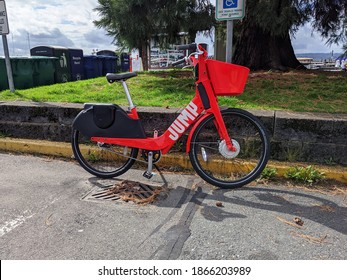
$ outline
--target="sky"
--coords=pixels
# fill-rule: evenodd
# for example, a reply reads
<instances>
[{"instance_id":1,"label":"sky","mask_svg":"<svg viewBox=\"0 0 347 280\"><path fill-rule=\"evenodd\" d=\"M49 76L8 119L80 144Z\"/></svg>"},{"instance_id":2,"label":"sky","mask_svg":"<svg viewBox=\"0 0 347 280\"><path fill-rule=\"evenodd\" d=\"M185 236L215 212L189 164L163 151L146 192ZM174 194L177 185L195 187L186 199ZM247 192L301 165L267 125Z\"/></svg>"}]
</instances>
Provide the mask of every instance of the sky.
<instances>
[{"instance_id":1,"label":"sky","mask_svg":"<svg viewBox=\"0 0 347 280\"><path fill-rule=\"evenodd\" d=\"M91 54L93 49L104 50L113 50L116 48L112 43L112 38L107 36L105 30L96 28L92 21L98 19L98 14L93 10L98 4L98 0L71 0L67 1L55 0L6 0L7 13L9 22L10 33L7 37L10 54L12 56L24 56L29 55L29 49L39 45L60 46L83 49L85 54ZM342 47L335 45L328 47L318 34L313 34L309 25L306 25L298 31L292 41L293 46L296 53L304 53L321 52L328 53L332 51L340 54ZM200 37L196 40L200 42L210 40ZM0 50L0 56L3 56L3 49L1 43Z\"/></svg>"}]
</instances>

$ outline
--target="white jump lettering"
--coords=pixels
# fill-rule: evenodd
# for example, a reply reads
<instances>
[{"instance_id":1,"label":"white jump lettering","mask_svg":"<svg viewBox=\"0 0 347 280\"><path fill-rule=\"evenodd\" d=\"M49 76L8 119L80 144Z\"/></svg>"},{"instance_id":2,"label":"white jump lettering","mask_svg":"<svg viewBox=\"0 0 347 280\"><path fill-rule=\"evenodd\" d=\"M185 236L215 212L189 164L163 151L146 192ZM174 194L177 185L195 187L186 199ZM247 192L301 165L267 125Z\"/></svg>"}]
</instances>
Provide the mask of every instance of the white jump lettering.
<instances>
[{"instance_id":1,"label":"white jump lettering","mask_svg":"<svg viewBox=\"0 0 347 280\"><path fill-rule=\"evenodd\" d=\"M195 120L199 114L198 115L197 109L198 111L198 106L192 102L190 102L186 108L180 114L169 128L170 133L169 138L173 140L174 141L176 141L188 127L190 125L189 120L191 121L191 122Z\"/></svg>"}]
</instances>

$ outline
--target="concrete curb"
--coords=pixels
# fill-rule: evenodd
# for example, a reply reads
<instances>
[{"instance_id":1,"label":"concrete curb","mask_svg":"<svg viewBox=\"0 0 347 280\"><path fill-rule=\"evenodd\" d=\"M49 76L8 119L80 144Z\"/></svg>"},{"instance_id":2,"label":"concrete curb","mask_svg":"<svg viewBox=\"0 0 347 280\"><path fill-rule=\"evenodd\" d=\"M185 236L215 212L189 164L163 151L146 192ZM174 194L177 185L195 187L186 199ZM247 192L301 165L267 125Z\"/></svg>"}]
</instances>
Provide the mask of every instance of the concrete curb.
<instances>
[{"instance_id":1,"label":"concrete curb","mask_svg":"<svg viewBox=\"0 0 347 280\"><path fill-rule=\"evenodd\" d=\"M61 157L71 159L73 154L70 143L62 142L54 142L43 140L35 140L7 138L0 138L0 151L14 152ZM192 167L189 158L187 154L165 154L158 165L167 166L173 166L188 170L192 170ZM324 173L326 179L332 179L343 183L347 183L347 167L336 166L330 167L331 166L314 165L317 170ZM297 163L288 163L284 164L283 162L270 161L267 166L270 168L276 168L278 177L284 177L284 175L289 168L295 166L307 165L309 164ZM216 169L220 168L217 162Z\"/></svg>"},{"instance_id":2,"label":"concrete curb","mask_svg":"<svg viewBox=\"0 0 347 280\"><path fill-rule=\"evenodd\" d=\"M347 114L298 113L278 111L248 110L262 121L269 133L271 144L271 159L285 162L290 161L307 162L320 164L333 163L347 167ZM83 104L29 102L15 101L13 102L0 102L0 135L14 138L37 139L61 142L69 142L71 135L71 126L75 116L83 109ZM156 129L161 134L170 126L180 110L176 108L166 108L138 107L138 112L143 126L148 136L153 134ZM184 147L186 139L185 134L179 141L178 146Z\"/></svg>"}]
</instances>

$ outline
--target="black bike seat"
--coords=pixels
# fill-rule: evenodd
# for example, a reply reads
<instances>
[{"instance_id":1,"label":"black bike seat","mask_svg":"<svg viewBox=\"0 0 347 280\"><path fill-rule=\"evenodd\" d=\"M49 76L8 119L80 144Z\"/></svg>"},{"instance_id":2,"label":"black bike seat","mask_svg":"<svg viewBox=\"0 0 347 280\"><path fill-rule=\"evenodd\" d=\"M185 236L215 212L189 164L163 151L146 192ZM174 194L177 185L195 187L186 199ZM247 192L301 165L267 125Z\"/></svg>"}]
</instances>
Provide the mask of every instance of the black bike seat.
<instances>
[{"instance_id":1,"label":"black bike seat","mask_svg":"<svg viewBox=\"0 0 347 280\"><path fill-rule=\"evenodd\" d=\"M124 81L130 78L137 76L137 73L135 72L130 72L121 74L108 73L106 74L106 78L110 84L116 81Z\"/></svg>"}]
</instances>

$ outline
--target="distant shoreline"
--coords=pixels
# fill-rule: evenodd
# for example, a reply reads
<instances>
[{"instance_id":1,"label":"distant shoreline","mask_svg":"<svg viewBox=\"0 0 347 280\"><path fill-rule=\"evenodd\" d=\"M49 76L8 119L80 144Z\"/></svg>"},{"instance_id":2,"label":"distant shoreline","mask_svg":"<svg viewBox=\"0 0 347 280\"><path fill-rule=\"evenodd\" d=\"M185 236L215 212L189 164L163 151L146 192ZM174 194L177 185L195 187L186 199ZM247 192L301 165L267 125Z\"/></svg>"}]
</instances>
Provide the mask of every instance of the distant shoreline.
<instances>
[{"instance_id":1,"label":"distant shoreline","mask_svg":"<svg viewBox=\"0 0 347 280\"><path fill-rule=\"evenodd\" d=\"M332 53L331 52L329 53L297 53L295 54L297 58L311 58L315 61L334 60L334 61L343 53L334 53L332 57Z\"/></svg>"}]
</instances>

